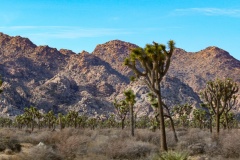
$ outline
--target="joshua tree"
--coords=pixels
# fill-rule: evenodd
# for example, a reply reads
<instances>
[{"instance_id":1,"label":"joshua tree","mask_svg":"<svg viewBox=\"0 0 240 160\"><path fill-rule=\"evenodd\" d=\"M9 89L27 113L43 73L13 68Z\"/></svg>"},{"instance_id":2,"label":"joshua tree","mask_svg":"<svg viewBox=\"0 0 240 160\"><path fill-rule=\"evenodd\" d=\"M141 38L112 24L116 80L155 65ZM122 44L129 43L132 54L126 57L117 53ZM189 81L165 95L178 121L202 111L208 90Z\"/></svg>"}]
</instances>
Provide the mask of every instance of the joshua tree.
<instances>
[{"instance_id":1,"label":"joshua tree","mask_svg":"<svg viewBox=\"0 0 240 160\"><path fill-rule=\"evenodd\" d=\"M36 115L37 120L38 119L37 123L38 127L39 130L41 127L42 123L41 118L42 120L43 116L39 111L40 110L37 110Z\"/></svg>"},{"instance_id":2,"label":"joshua tree","mask_svg":"<svg viewBox=\"0 0 240 160\"><path fill-rule=\"evenodd\" d=\"M180 123L183 127L187 127L189 124L190 115L192 110L192 108L191 104L185 103L187 104L179 105L175 106L173 109L174 115L178 116L178 120L179 118Z\"/></svg>"},{"instance_id":3,"label":"joshua tree","mask_svg":"<svg viewBox=\"0 0 240 160\"><path fill-rule=\"evenodd\" d=\"M39 113L36 107L30 106L30 108L26 108L24 109L25 113L24 114L30 119L31 125L31 130L33 131L34 130L35 118L40 115L38 115Z\"/></svg>"},{"instance_id":4,"label":"joshua tree","mask_svg":"<svg viewBox=\"0 0 240 160\"><path fill-rule=\"evenodd\" d=\"M58 121L60 128L61 131L65 126L64 124L65 120L65 115L64 117L62 113L59 113L58 116Z\"/></svg>"},{"instance_id":5,"label":"joshua tree","mask_svg":"<svg viewBox=\"0 0 240 160\"><path fill-rule=\"evenodd\" d=\"M84 128L87 122L88 117L86 115L82 115L77 117L77 121L79 128Z\"/></svg>"},{"instance_id":6,"label":"joshua tree","mask_svg":"<svg viewBox=\"0 0 240 160\"><path fill-rule=\"evenodd\" d=\"M225 112L220 118L220 122L224 128L224 129L228 129L229 131L229 129L234 127L236 122L237 121L233 112L229 112L226 114Z\"/></svg>"},{"instance_id":7,"label":"joshua tree","mask_svg":"<svg viewBox=\"0 0 240 160\"><path fill-rule=\"evenodd\" d=\"M115 118L115 115L114 114L110 114L106 121L105 122L105 126L109 128L116 127L117 125ZM101 120L100 122L102 122Z\"/></svg>"},{"instance_id":8,"label":"joshua tree","mask_svg":"<svg viewBox=\"0 0 240 160\"><path fill-rule=\"evenodd\" d=\"M26 127L29 128L29 123L31 123L31 119L30 116L24 113L25 114L22 114L23 121L23 125L24 123Z\"/></svg>"},{"instance_id":9,"label":"joshua tree","mask_svg":"<svg viewBox=\"0 0 240 160\"><path fill-rule=\"evenodd\" d=\"M229 128L229 120L234 117L232 112L231 114L230 112L233 108L236 103L236 100L237 96L233 95L231 99L227 100L226 107L223 114L225 120L225 124L226 128L230 129Z\"/></svg>"},{"instance_id":10,"label":"joshua tree","mask_svg":"<svg viewBox=\"0 0 240 160\"><path fill-rule=\"evenodd\" d=\"M135 127L134 122L134 115L133 111L134 113L133 108L134 104L136 103L135 98L136 97L132 90L127 90L129 91L125 91L124 94L126 98L125 99L125 100L129 107L130 111L130 121L131 131L131 135L134 136L134 125Z\"/></svg>"},{"instance_id":11,"label":"joshua tree","mask_svg":"<svg viewBox=\"0 0 240 160\"><path fill-rule=\"evenodd\" d=\"M52 128L54 130L55 130L55 126L56 118L53 111L52 110L50 111L44 115L44 119L47 124L49 129Z\"/></svg>"},{"instance_id":12,"label":"joshua tree","mask_svg":"<svg viewBox=\"0 0 240 160\"><path fill-rule=\"evenodd\" d=\"M97 125L97 119L93 117L91 118L89 118L87 122L88 126L90 126L91 130L94 130Z\"/></svg>"},{"instance_id":13,"label":"joshua tree","mask_svg":"<svg viewBox=\"0 0 240 160\"><path fill-rule=\"evenodd\" d=\"M166 46L162 44L155 43L154 41L152 45L148 44L147 44L145 48L139 48L133 49L129 57L125 59L125 65L126 65L133 70L135 74L135 78L139 78L142 77L149 89L157 96L158 104L158 110L160 123L160 127L161 131L160 138L161 150L163 151L167 151L166 134L165 130L164 115L162 102L161 89L160 83L166 74L168 70L170 65L170 61L172 54L173 53L175 44L171 39L168 43L169 51L166 50Z\"/></svg>"},{"instance_id":14,"label":"joshua tree","mask_svg":"<svg viewBox=\"0 0 240 160\"><path fill-rule=\"evenodd\" d=\"M77 124L78 120L78 112L74 111L69 111L67 115L66 116L67 120L70 125L70 126L74 126L74 128L78 128L77 127L78 122Z\"/></svg>"},{"instance_id":15,"label":"joshua tree","mask_svg":"<svg viewBox=\"0 0 240 160\"><path fill-rule=\"evenodd\" d=\"M23 115L17 115L15 119L15 122L19 129L22 129L22 127L24 124L24 120Z\"/></svg>"},{"instance_id":16,"label":"joshua tree","mask_svg":"<svg viewBox=\"0 0 240 160\"><path fill-rule=\"evenodd\" d=\"M1 127L9 127L9 129L12 124L12 120L9 118L0 117L0 123Z\"/></svg>"},{"instance_id":17,"label":"joshua tree","mask_svg":"<svg viewBox=\"0 0 240 160\"><path fill-rule=\"evenodd\" d=\"M149 126L150 122L150 118L146 115L145 116L141 116L138 120L139 121L135 121L135 126L138 128L146 128L151 126Z\"/></svg>"},{"instance_id":18,"label":"joshua tree","mask_svg":"<svg viewBox=\"0 0 240 160\"><path fill-rule=\"evenodd\" d=\"M193 112L193 117L194 115L193 120L194 124L200 128L200 129L204 127L205 123L205 122L207 119L207 112L205 110L201 109L194 109Z\"/></svg>"},{"instance_id":19,"label":"joshua tree","mask_svg":"<svg viewBox=\"0 0 240 160\"><path fill-rule=\"evenodd\" d=\"M236 95L234 95L238 92L238 88L237 84L230 79L221 80L217 79L217 80L208 82L206 87L201 93L203 100L205 100L205 101L212 111L215 117L216 125L216 129L218 134L220 131L220 118L223 113L224 115L224 112L228 112L230 111L232 107L229 107L235 105L236 99Z\"/></svg>"},{"instance_id":20,"label":"joshua tree","mask_svg":"<svg viewBox=\"0 0 240 160\"><path fill-rule=\"evenodd\" d=\"M115 98L113 104L117 111L117 113L121 120L121 126L122 130L124 129L125 125L124 123L125 121L126 116L129 111L129 108L125 100L123 100L119 102L118 103L116 99Z\"/></svg>"}]
</instances>

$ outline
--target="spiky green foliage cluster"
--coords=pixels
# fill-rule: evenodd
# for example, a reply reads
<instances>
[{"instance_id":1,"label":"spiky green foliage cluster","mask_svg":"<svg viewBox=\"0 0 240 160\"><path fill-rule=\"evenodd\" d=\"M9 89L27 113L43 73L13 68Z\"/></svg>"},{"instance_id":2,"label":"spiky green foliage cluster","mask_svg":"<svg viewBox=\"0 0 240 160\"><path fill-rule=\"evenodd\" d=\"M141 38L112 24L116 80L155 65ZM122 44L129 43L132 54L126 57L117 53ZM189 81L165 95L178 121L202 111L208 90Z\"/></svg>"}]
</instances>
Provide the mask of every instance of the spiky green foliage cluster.
<instances>
[{"instance_id":1,"label":"spiky green foliage cluster","mask_svg":"<svg viewBox=\"0 0 240 160\"><path fill-rule=\"evenodd\" d=\"M184 152L179 152L171 151L167 151L169 152L165 152L160 155L153 158L153 160L187 160L188 158L188 153Z\"/></svg>"},{"instance_id":2,"label":"spiky green foliage cluster","mask_svg":"<svg viewBox=\"0 0 240 160\"><path fill-rule=\"evenodd\" d=\"M125 99L126 103L130 103L128 104L133 105L136 103L135 97L136 97L133 91L132 90L128 90L124 92L124 94L126 98Z\"/></svg>"},{"instance_id":3,"label":"spiky green foliage cluster","mask_svg":"<svg viewBox=\"0 0 240 160\"><path fill-rule=\"evenodd\" d=\"M175 45L174 41L170 40L168 44L169 51L166 50L166 46L162 44L159 44L155 42L152 43L154 44L147 44L145 48L139 48L133 49L129 57L125 59L124 64L131 68L134 72L135 74L135 78L143 77L147 77L147 81L146 81L149 86L152 86L151 88L153 89L155 88L150 84L154 84L159 82L166 73L170 65L170 59L172 55L174 49L174 45ZM137 66L141 65L141 67Z\"/></svg>"}]
</instances>

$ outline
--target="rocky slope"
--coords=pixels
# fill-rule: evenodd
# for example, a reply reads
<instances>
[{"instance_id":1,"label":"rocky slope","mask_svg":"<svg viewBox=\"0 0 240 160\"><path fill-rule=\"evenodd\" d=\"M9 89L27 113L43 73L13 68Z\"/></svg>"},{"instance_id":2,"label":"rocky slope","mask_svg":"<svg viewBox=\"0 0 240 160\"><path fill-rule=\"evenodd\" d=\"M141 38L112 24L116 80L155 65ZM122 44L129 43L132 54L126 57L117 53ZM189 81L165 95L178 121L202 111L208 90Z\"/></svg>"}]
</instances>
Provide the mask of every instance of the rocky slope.
<instances>
[{"instance_id":1,"label":"rocky slope","mask_svg":"<svg viewBox=\"0 0 240 160\"><path fill-rule=\"evenodd\" d=\"M239 78L240 68L240 61L235 59L227 52L219 48L215 47L209 47L205 49L195 53L188 53L180 49L176 49L172 59L172 63L168 74L176 77L180 79L185 83L186 83L196 91L198 92L205 87L206 81L213 80L217 78L231 78L240 83L240 76Z\"/></svg>"},{"instance_id":2,"label":"rocky slope","mask_svg":"<svg viewBox=\"0 0 240 160\"><path fill-rule=\"evenodd\" d=\"M0 33L0 73L4 82L3 85L4 92L0 95L0 113L3 115L15 115L21 113L24 107L32 105L49 112L52 108L56 112L65 112L69 110L77 110L80 114L101 115L107 115L115 111L112 102L114 98L122 99L122 92L128 88L132 88L137 95L136 111L138 111L140 115L149 114L153 111L147 101L148 88L141 82L130 83L128 76L132 74L130 70L123 64L124 58L129 54L131 49L139 46L133 44L117 40L110 41L104 44L97 45L95 49L91 54L84 51L81 53L77 54L69 50L63 49L59 50L45 46L37 46L28 39L17 36L13 37ZM172 63L167 76L163 79L162 90L165 102L169 107L182 103L191 103L198 107L198 105L201 101L198 95L199 91L204 88L207 81L217 78L229 77L240 83L239 72L240 74L240 62L232 57L225 51L216 47L209 47L196 53L189 53L181 49L176 49L172 59Z\"/></svg>"}]
</instances>

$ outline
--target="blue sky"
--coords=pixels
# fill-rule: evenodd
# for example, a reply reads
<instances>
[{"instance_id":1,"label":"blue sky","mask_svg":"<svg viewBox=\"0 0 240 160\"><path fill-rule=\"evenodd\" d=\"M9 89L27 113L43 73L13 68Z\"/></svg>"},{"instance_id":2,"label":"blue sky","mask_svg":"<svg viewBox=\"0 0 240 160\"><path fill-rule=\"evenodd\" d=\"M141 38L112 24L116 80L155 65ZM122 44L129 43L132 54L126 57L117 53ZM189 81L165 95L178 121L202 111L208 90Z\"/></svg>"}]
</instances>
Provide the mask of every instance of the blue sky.
<instances>
[{"instance_id":1,"label":"blue sky","mask_svg":"<svg viewBox=\"0 0 240 160\"><path fill-rule=\"evenodd\" d=\"M190 52L195 52L210 46L217 46L229 52L229 53L240 61L240 0L157 0L0 0L1 4L0 17L0 32L14 36L18 35L29 38L34 43L38 45L47 45L59 49L63 48L72 50L77 53L85 50L91 53L97 44L101 44L111 40L117 39L133 43L138 45L144 47L146 43L150 43L153 41L166 44L168 40L172 39L176 42L176 46Z\"/></svg>"}]
</instances>

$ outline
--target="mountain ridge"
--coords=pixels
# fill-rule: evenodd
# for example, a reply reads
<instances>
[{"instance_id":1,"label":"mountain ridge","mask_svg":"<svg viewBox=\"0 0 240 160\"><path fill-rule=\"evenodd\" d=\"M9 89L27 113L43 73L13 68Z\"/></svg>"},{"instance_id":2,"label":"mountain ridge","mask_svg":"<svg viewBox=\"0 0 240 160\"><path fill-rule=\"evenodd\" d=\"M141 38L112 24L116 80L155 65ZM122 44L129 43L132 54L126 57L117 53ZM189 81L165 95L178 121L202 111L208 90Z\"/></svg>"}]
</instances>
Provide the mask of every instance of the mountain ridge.
<instances>
[{"instance_id":1,"label":"mountain ridge","mask_svg":"<svg viewBox=\"0 0 240 160\"><path fill-rule=\"evenodd\" d=\"M84 51L78 54L70 50L64 49L57 50L48 46L37 46L27 38L23 38L19 36L13 37L0 33L0 73L4 81L3 86L4 91L0 96L0 115L16 115L21 113L24 107L34 106L45 111L54 110L55 113L60 112L64 113L70 110L74 110L79 112L79 114L87 114L92 116L107 115L114 113L114 108L112 102L114 98L123 98L122 92L128 88L132 88L137 95L136 110L140 110L139 115L151 115L153 111L147 100L147 93L150 91L140 82L130 82L128 77L132 74L131 70L122 64L126 56L128 56L132 48L138 47L137 45L119 40L114 40L101 44L97 45L92 54ZM198 52L187 52L181 48L176 48L172 57L172 61L166 77L163 81L162 86L164 101L171 107L180 103L190 103L198 107L201 102L198 94L204 87L207 81L222 77L227 77L231 78L240 84L240 79L238 76L240 73L240 62L234 58L226 51L214 46L210 46ZM238 103L238 112L240 107Z\"/></svg>"}]
</instances>

